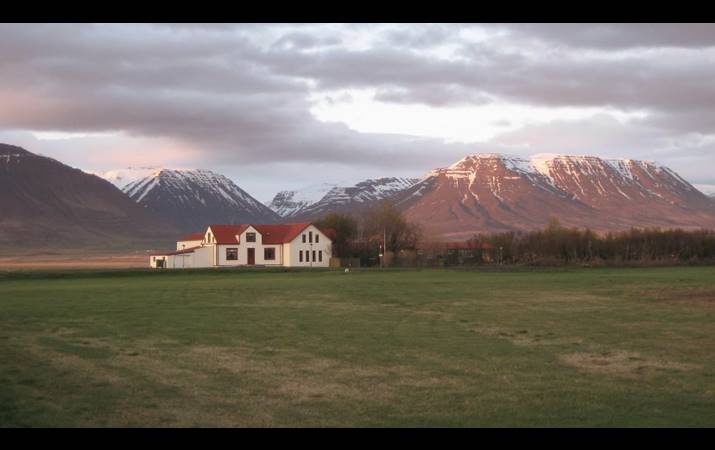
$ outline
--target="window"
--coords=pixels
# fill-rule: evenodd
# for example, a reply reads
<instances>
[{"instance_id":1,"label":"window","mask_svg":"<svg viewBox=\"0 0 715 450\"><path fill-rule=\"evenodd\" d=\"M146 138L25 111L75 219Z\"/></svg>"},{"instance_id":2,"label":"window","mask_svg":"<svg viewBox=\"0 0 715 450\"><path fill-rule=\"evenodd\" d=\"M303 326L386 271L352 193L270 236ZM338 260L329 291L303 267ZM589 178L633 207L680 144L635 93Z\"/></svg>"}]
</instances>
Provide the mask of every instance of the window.
<instances>
[{"instance_id":1,"label":"window","mask_svg":"<svg viewBox=\"0 0 715 450\"><path fill-rule=\"evenodd\" d=\"M316 252L314 249L312 252L312 261L315 262L316 260Z\"/></svg>"},{"instance_id":2,"label":"window","mask_svg":"<svg viewBox=\"0 0 715 450\"><path fill-rule=\"evenodd\" d=\"M321 262L322 262L322 250L318 252L318 261Z\"/></svg>"},{"instance_id":3,"label":"window","mask_svg":"<svg viewBox=\"0 0 715 450\"><path fill-rule=\"evenodd\" d=\"M306 236L304 233L302 236L302 242L305 243L306 243Z\"/></svg>"},{"instance_id":4,"label":"window","mask_svg":"<svg viewBox=\"0 0 715 450\"><path fill-rule=\"evenodd\" d=\"M236 248L227 248L226 251L226 260L230 260L237 261L238 259L238 249Z\"/></svg>"},{"instance_id":5,"label":"window","mask_svg":"<svg viewBox=\"0 0 715 450\"><path fill-rule=\"evenodd\" d=\"M256 242L256 233L254 232L247 232L246 235L246 241L249 242Z\"/></svg>"},{"instance_id":6,"label":"window","mask_svg":"<svg viewBox=\"0 0 715 450\"><path fill-rule=\"evenodd\" d=\"M303 250L299 251L299 262L303 262L303 251L301 251Z\"/></svg>"},{"instance_id":7,"label":"window","mask_svg":"<svg viewBox=\"0 0 715 450\"><path fill-rule=\"evenodd\" d=\"M309 233L309 242L311 243L313 242L312 235L313 235L311 230Z\"/></svg>"},{"instance_id":8,"label":"window","mask_svg":"<svg viewBox=\"0 0 715 450\"><path fill-rule=\"evenodd\" d=\"M275 260L275 248L265 248L264 251L264 260Z\"/></svg>"},{"instance_id":9,"label":"window","mask_svg":"<svg viewBox=\"0 0 715 450\"><path fill-rule=\"evenodd\" d=\"M212 239L212 235L210 231L208 234L207 241L209 243L211 243Z\"/></svg>"},{"instance_id":10,"label":"window","mask_svg":"<svg viewBox=\"0 0 715 450\"><path fill-rule=\"evenodd\" d=\"M310 253L307 249L305 252L305 260L306 262L310 262Z\"/></svg>"},{"instance_id":11,"label":"window","mask_svg":"<svg viewBox=\"0 0 715 450\"><path fill-rule=\"evenodd\" d=\"M319 243L319 235L320 234L316 233L315 238L315 243Z\"/></svg>"}]
</instances>

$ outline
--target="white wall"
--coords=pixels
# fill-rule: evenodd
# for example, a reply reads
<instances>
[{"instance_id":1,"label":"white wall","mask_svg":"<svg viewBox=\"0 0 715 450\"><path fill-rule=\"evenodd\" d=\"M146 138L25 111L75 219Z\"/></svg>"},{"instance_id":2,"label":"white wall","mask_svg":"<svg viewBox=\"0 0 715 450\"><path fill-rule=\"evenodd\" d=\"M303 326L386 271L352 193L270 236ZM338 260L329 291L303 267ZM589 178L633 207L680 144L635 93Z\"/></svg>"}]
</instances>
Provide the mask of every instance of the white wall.
<instances>
[{"instance_id":1,"label":"white wall","mask_svg":"<svg viewBox=\"0 0 715 450\"><path fill-rule=\"evenodd\" d=\"M205 246L194 250L193 254L193 259L192 263L193 267L213 267L213 262L212 257L214 249L213 246Z\"/></svg>"},{"instance_id":2,"label":"white wall","mask_svg":"<svg viewBox=\"0 0 715 450\"><path fill-rule=\"evenodd\" d=\"M202 240L193 240L191 241L177 241L176 250L181 250L193 247L201 246Z\"/></svg>"},{"instance_id":3,"label":"white wall","mask_svg":"<svg viewBox=\"0 0 715 450\"><path fill-rule=\"evenodd\" d=\"M219 245L218 256L218 265L223 266L235 266L248 264L248 249L253 247L255 254L254 265L267 265L278 266L282 265L283 257L282 244L268 245L263 245L262 236L254 227L248 227L244 232L239 235L239 239L240 243L236 244L223 244ZM233 248L238 249L238 260L226 260L226 249ZM264 248L273 248L275 251L275 260L264 260ZM246 234L251 232L256 233L256 238L255 242L248 242L246 238Z\"/></svg>"},{"instance_id":4,"label":"white wall","mask_svg":"<svg viewBox=\"0 0 715 450\"><path fill-rule=\"evenodd\" d=\"M150 256L150 268L157 268L157 261L164 260L164 268L188 268L213 267L212 253L213 251L213 246L208 246L199 248L190 253L175 255L158 255Z\"/></svg>"},{"instance_id":5,"label":"white wall","mask_svg":"<svg viewBox=\"0 0 715 450\"><path fill-rule=\"evenodd\" d=\"M150 268L157 268L157 265L158 261L163 260L167 259L166 258L165 256L158 256L152 255L154 256L150 256L149 261L150 259ZM166 267L166 261L164 264L164 267Z\"/></svg>"},{"instance_id":6,"label":"white wall","mask_svg":"<svg viewBox=\"0 0 715 450\"><path fill-rule=\"evenodd\" d=\"M314 225L310 225L293 240L289 245L289 266L296 267L329 267L332 244L331 240L316 227ZM310 261L306 261L305 254L306 250L311 252ZM308 239L310 231L313 233L313 243L311 244ZM303 262L299 262L299 252L303 250ZM318 251L322 251L322 261L318 262ZM313 249L316 253L316 261L313 261L312 254ZM315 243L315 234L320 235L318 243ZM306 236L306 243L303 243L302 236L304 233Z\"/></svg>"}]
</instances>

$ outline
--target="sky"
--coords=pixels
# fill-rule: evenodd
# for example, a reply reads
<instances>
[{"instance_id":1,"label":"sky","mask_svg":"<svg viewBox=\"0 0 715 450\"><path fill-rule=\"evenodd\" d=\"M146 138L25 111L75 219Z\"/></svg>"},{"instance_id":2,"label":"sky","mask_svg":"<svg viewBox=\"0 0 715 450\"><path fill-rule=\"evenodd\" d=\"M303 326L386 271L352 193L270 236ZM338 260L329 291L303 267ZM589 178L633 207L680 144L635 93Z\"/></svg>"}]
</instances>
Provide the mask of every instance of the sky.
<instances>
[{"instance_id":1,"label":"sky","mask_svg":"<svg viewBox=\"0 0 715 450\"><path fill-rule=\"evenodd\" d=\"M98 172L129 167L203 168L225 174L261 201L268 202L276 192L325 182L347 184L378 176L418 176L473 153L500 153L525 157L542 152L651 160L672 168L693 184L715 186L715 24L0 24L0 142L17 145L85 170Z\"/></svg>"}]
</instances>

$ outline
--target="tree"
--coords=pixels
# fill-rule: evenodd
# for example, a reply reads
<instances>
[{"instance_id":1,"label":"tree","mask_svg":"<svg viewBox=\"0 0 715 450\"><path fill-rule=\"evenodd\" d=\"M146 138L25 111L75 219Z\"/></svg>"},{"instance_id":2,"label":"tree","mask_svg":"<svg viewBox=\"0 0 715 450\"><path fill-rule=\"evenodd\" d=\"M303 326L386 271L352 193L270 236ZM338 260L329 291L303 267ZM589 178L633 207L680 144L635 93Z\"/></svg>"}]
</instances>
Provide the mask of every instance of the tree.
<instances>
[{"instance_id":1,"label":"tree","mask_svg":"<svg viewBox=\"0 0 715 450\"><path fill-rule=\"evenodd\" d=\"M419 225L408 222L401 212L390 200L385 200L366 212L362 221L363 234L367 239L382 242L384 236L386 243L386 250L394 252L405 249L412 249L416 248L421 232Z\"/></svg>"},{"instance_id":2,"label":"tree","mask_svg":"<svg viewBox=\"0 0 715 450\"><path fill-rule=\"evenodd\" d=\"M358 225L356 220L351 215L336 213L329 213L321 219L315 222L315 225L320 228L329 228L335 230L335 238L333 241L333 255L339 257L345 257L352 256L352 240L356 237Z\"/></svg>"}]
</instances>

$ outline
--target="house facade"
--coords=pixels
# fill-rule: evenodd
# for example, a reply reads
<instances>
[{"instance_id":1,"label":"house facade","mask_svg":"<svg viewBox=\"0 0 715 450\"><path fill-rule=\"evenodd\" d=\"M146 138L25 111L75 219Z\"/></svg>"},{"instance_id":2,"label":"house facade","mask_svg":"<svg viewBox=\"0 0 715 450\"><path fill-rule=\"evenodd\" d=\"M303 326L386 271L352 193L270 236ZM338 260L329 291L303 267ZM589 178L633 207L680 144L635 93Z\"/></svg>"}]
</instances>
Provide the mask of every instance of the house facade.
<instances>
[{"instance_id":1,"label":"house facade","mask_svg":"<svg viewBox=\"0 0 715 450\"><path fill-rule=\"evenodd\" d=\"M302 223L276 224L209 225L204 232L194 233L178 240L175 251L150 256L150 268L189 268L212 267L254 266L311 267L329 267L332 249L333 230L322 230L307 221Z\"/></svg>"}]
</instances>

